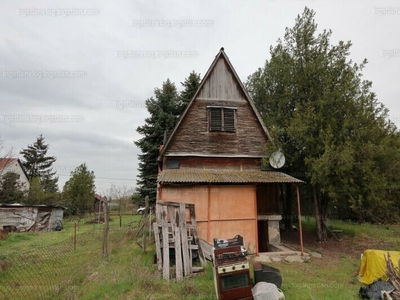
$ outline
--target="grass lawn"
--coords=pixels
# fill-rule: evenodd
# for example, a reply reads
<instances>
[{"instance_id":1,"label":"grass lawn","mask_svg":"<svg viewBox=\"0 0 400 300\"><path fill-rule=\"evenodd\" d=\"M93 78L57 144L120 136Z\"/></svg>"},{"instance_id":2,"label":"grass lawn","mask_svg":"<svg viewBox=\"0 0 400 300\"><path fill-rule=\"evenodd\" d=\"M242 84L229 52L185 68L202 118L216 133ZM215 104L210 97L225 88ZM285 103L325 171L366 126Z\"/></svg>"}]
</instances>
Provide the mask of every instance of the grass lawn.
<instances>
[{"instance_id":1,"label":"grass lawn","mask_svg":"<svg viewBox=\"0 0 400 300\"><path fill-rule=\"evenodd\" d=\"M213 277L211 263L204 272L180 282L172 282L168 283L161 279L154 261L154 242L149 239L147 252L143 252L140 246L141 236L136 234L141 216L124 215L121 220L116 216L112 216L110 227L108 244L109 256L102 258L102 224L88 224L88 218L77 227L76 250L74 245L75 221L65 222L65 229L60 232L10 234L8 241L0 241L0 299L162 299L215 299ZM334 226L344 230L342 241L330 239L325 243L316 242L314 220L304 218L303 225L305 250L320 252L323 258L314 258L304 263L292 263L280 262L269 264L280 270L283 282L282 289L287 299L303 300L344 299L358 299L358 291L361 286L355 277L360 261L360 254L366 249L400 250L400 226L391 226L361 225L337 221L333 221ZM298 248L298 233L294 232L282 233L283 242Z\"/></svg>"}]
</instances>

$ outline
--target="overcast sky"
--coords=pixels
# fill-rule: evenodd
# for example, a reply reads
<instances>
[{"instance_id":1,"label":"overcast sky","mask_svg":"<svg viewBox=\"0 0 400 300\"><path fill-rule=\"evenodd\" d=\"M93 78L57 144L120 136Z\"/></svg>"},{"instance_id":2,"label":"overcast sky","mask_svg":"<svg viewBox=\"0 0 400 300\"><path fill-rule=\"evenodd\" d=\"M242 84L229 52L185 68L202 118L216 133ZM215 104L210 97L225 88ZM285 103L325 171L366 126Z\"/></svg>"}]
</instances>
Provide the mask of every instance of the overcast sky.
<instances>
[{"instance_id":1,"label":"overcast sky","mask_svg":"<svg viewBox=\"0 0 400 300\"><path fill-rule=\"evenodd\" d=\"M300 0L220 1L203 0L193 1L75 1L31 1L3 0L0 5L0 134L4 143L3 151L13 148L15 153L35 142L38 135L43 134L50 146L48 154L58 157L55 165L61 190L71 171L83 162L95 173L97 192L106 196L111 185L133 187L136 183L139 150L132 141L140 139L135 129L144 123L147 112L144 102L168 77L181 90L181 83L193 69L203 76L222 46L243 82L270 57L269 50L284 33L285 27L293 27L296 16L307 6L315 10L319 30L333 29L332 43L336 44L339 40L352 40L351 58L358 63L367 58L369 63L364 71L364 78L373 81L373 91L377 93L378 98L390 111L390 118L400 126L399 84L400 74L400 1L304 1Z\"/></svg>"}]
</instances>

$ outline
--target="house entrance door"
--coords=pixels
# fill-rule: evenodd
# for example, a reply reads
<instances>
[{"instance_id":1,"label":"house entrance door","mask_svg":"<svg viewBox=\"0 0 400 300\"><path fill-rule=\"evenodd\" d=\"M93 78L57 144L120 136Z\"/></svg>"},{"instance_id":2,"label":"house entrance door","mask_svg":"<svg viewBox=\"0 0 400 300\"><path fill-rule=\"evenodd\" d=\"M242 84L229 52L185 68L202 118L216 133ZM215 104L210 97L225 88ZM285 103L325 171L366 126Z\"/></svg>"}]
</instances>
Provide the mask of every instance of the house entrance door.
<instances>
[{"instance_id":1,"label":"house entrance door","mask_svg":"<svg viewBox=\"0 0 400 300\"><path fill-rule=\"evenodd\" d=\"M268 228L268 220L259 220L258 223L258 252L268 252L269 245Z\"/></svg>"}]
</instances>

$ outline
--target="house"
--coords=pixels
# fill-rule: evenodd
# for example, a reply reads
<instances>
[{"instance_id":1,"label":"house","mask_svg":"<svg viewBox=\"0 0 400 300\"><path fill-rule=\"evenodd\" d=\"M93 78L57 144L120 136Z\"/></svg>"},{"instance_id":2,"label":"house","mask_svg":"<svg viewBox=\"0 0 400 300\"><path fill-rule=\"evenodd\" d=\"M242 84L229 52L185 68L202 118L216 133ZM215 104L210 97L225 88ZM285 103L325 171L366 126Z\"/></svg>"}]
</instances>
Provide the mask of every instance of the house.
<instances>
[{"instance_id":1,"label":"house","mask_svg":"<svg viewBox=\"0 0 400 300\"><path fill-rule=\"evenodd\" d=\"M265 155L263 149L267 143L272 143L270 135L254 105L222 47L203 79L196 93L184 112L165 144L161 147L159 159L159 171L157 197L157 201L171 201L195 204L195 208L199 237L210 243L216 238L228 239L240 234L244 239L245 247L253 253L266 252L272 249L274 244L280 244L279 222L281 219L279 201L280 192L279 183L289 183L299 185L303 181L274 170L264 170L262 160Z\"/></svg>"},{"instance_id":2,"label":"house","mask_svg":"<svg viewBox=\"0 0 400 300\"><path fill-rule=\"evenodd\" d=\"M27 205L15 203L16 204L0 204L0 229L11 228L15 228L19 232L35 232L44 231L61 230L62 226L63 214L65 208L61 206L51 205Z\"/></svg>"},{"instance_id":3,"label":"house","mask_svg":"<svg viewBox=\"0 0 400 300\"><path fill-rule=\"evenodd\" d=\"M93 208L93 212L95 213L99 213L104 211L105 204L107 201L107 199L103 197L96 193L97 194L94 194Z\"/></svg>"},{"instance_id":4,"label":"house","mask_svg":"<svg viewBox=\"0 0 400 300\"><path fill-rule=\"evenodd\" d=\"M29 190L30 186L29 180L26 172L23 167L21 162L20 159L16 158L0 158L0 178L4 176L7 172L12 172L17 174L17 181L19 185L23 189L27 191Z\"/></svg>"}]
</instances>

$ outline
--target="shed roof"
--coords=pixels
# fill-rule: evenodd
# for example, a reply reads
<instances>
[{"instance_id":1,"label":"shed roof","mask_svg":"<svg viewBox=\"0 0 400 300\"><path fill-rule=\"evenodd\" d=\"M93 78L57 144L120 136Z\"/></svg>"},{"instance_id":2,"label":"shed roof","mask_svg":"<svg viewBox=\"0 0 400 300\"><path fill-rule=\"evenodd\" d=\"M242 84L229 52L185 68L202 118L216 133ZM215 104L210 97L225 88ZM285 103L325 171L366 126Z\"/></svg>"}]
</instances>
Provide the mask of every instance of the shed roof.
<instances>
[{"instance_id":1,"label":"shed roof","mask_svg":"<svg viewBox=\"0 0 400 300\"><path fill-rule=\"evenodd\" d=\"M304 183L303 181L281 172L271 171L251 171L229 170L220 170L198 169L164 169L159 176L158 181L161 184L184 183Z\"/></svg>"},{"instance_id":2,"label":"shed roof","mask_svg":"<svg viewBox=\"0 0 400 300\"><path fill-rule=\"evenodd\" d=\"M55 205L37 204L32 204L14 203L0 203L0 209L1 207L5 208L9 208L14 207L14 208L23 207L29 207L46 208L59 208L64 210L68 209L66 207L59 205Z\"/></svg>"},{"instance_id":3,"label":"shed roof","mask_svg":"<svg viewBox=\"0 0 400 300\"><path fill-rule=\"evenodd\" d=\"M94 197L95 199L102 202L107 202L107 199L103 198L103 197L96 193L95 192Z\"/></svg>"}]
</instances>

